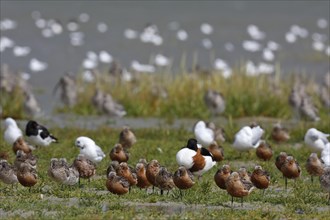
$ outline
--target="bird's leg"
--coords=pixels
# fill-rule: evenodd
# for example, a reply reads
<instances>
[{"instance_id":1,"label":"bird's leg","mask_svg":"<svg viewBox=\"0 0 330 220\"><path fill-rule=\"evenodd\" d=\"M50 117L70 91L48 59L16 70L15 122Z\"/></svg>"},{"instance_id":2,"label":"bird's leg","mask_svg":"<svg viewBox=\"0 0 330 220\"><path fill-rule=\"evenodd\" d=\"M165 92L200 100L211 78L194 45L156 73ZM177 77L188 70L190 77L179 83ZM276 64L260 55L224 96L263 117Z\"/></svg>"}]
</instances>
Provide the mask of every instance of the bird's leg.
<instances>
[{"instance_id":1,"label":"bird's leg","mask_svg":"<svg viewBox=\"0 0 330 220\"><path fill-rule=\"evenodd\" d=\"M233 208L233 195L231 201L231 205Z\"/></svg>"},{"instance_id":2,"label":"bird's leg","mask_svg":"<svg viewBox=\"0 0 330 220\"><path fill-rule=\"evenodd\" d=\"M161 195L163 195L163 189L161 189Z\"/></svg>"},{"instance_id":3,"label":"bird's leg","mask_svg":"<svg viewBox=\"0 0 330 220\"><path fill-rule=\"evenodd\" d=\"M129 186L129 194L131 191L131 186Z\"/></svg>"},{"instance_id":4,"label":"bird's leg","mask_svg":"<svg viewBox=\"0 0 330 220\"><path fill-rule=\"evenodd\" d=\"M285 188L287 191L287 178L285 176Z\"/></svg>"},{"instance_id":5,"label":"bird's leg","mask_svg":"<svg viewBox=\"0 0 330 220\"><path fill-rule=\"evenodd\" d=\"M168 196L169 194L170 190L168 190L167 193Z\"/></svg>"},{"instance_id":6,"label":"bird's leg","mask_svg":"<svg viewBox=\"0 0 330 220\"><path fill-rule=\"evenodd\" d=\"M313 184L313 176L311 174L311 181Z\"/></svg>"},{"instance_id":7,"label":"bird's leg","mask_svg":"<svg viewBox=\"0 0 330 220\"><path fill-rule=\"evenodd\" d=\"M243 207L243 197L241 197L241 207Z\"/></svg>"},{"instance_id":8,"label":"bird's leg","mask_svg":"<svg viewBox=\"0 0 330 220\"><path fill-rule=\"evenodd\" d=\"M180 198L182 201L182 190L180 189L179 188Z\"/></svg>"},{"instance_id":9,"label":"bird's leg","mask_svg":"<svg viewBox=\"0 0 330 220\"><path fill-rule=\"evenodd\" d=\"M265 193L265 189L263 189L263 197Z\"/></svg>"}]
</instances>

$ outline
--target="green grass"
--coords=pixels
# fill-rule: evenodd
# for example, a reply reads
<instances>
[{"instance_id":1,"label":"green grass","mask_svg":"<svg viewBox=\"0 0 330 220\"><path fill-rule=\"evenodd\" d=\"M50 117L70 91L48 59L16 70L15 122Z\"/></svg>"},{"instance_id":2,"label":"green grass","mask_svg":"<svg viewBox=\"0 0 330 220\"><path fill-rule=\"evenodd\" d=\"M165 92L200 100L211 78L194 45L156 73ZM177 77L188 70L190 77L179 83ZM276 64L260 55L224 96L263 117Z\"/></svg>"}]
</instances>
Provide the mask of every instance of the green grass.
<instances>
[{"instance_id":1,"label":"green grass","mask_svg":"<svg viewBox=\"0 0 330 220\"><path fill-rule=\"evenodd\" d=\"M276 153L270 162L259 161L254 152L243 154L241 158L238 153L231 146L233 135L239 128L238 124L235 120L225 125L228 141L223 144L225 152L225 160L219 163L203 176L201 180L196 182L192 189L185 191L181 201L177 188L172 190L169 195L160 196L157 189L154 195L134 187L130 193L120 196L112 195L105 187L105 171L110 161L108 154L118 140L119 130L104 126L100 127L95 130L87 130L68 127L64 128L51 128L52 133L60 138L60 143L35 150L34 153L39 157L38 166L38 173L39 177L37 185L32 188L32 192L18 184L12 188L0 182L0 196L1 200L0 215L4 212L11 215L6 219L18 219L22 217L29 219L165 219L281 219L324 219L328 217L327 194L322 191L317 180L312 184L304 166L310 152L304 145L302 139L307 128L313 126L325 132L330 133L330 126L327 122L311 123L303 122L296 125L291 129L292 140L283 145L278 145L269 140L271 124L260 122L266 130L265 137ZM47 175L47 171L51 157L66 157L71 164L79 151L74 145L75 139L83 134L94 139L98 145L102 147L107 156L98 166L96 177L89 183L85 180L81 180L85 187L79 188L78 186L61 188L57 183L51 181ZM157 159L163 165L173 172L178 168L174 155L194 133L186 129L138 129L134 130L138 141L130 150L131 156L128 162L133 167L142 156L148 160ZM259 164L271 173L271 185L263 197L262 191L256 189L248 197L244 198L244 207L240 207L240 199L235 199L234 208L230 208L230 197L227 193L216 186L213 177L217 169L227 162L235 170L244 164L251 172L255 165ZM287 192L284 188L284 180L274 164L275 157L280 151L285 151L295 157L302 167L302 177L295 182L289 179ZM11 146L3 143L0 149L10 153L10 162L14 162L14 155L11 151ZM3 140L3 130L1 130L0 140Z\"/></svg>"}]
</instances>

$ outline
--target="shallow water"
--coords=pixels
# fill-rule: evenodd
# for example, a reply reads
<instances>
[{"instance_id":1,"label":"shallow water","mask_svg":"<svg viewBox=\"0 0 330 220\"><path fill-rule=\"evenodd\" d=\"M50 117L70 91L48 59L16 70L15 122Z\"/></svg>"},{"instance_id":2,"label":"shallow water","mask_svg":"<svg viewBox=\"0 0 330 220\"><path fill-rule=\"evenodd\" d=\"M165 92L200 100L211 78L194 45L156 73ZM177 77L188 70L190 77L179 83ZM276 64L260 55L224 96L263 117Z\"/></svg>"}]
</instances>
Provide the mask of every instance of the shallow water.
<instances>
[{"instance_id":1,"label":"shallow water","mask_svg":"<svg viewBox=\"0 0 330 220\"><path fill-rule=\"evenodd\" d=\"M7 36L14 40L18 45L31 47L31 53L25 57L14 57L10 49L1 54L1 63L8 63L13 69L30 73L28 66L30 59L34 57L48 63L48 70L38 73L32 73L30 83L41 92L36 95L43 110L48 116L57 102L52 99L51 92L60 76L69 71L76 73L81 69L81 64L88 51L94 51L107 50L126 67L130 66L131 61L135 59L143 63L148 63L151 55L161 53L173 59L173 71L178 70L183 52L187 54L187 68L191 68L194 52L198 53L198 63L203 67L211 67L211 61L210 54L214 53L215 58L219 57L227 61L230 66L234 66L245 60L262 61L261 52L253 53L244 51L241 45L241 41L250 39L246 31L247 25L254 24L267 34L266 40L260 41L264 46L270 39L282 45L282 49L276 53L276 62L281 62L282 73L299 72L305 72L316 78L329 71L329 58L324 54L319 53L313 50L311 36L305 39L298 39L295 44L288 44L285 40L285 34L292 25L296 24L306 28L310 34L316 32L328 35L325 45L329 45L329 28L325 29L318 28L316 23L319 18L329 19L330 1L294 1L290 2L280 1L234 1L219 2L213 1L204 2L144 1L134 2L130 1L118 2L92 1L94 2L80 1L1 1L1 19L8 18L17 21L18 26L15 30L1 31L1 36ZM68 31L49 39L44 38L34 24L31 12L38 10L45 19L56 18L64 24L69 20L76 17L83 12L90 14L90 21L81 26L81 31L86 34L84 46L74 47L70 45ZM164 41L163 45L157 46L142 43L139 39L129 40L123 38L123 32L126 28L130 28L141 31L148 22L156 24ZM188 40L182 43L175 39L175 32L167 30L170 21L177 21L189 34ZM200 32L200 24L208 21L214 28L214 33L208 37ZM211 39L214 46L211 52L201 46L201 39L207 37ZM109 28L106 33L98 33L96 26L98 22L105 22ZM224 49L224 44L230 41L235 47L234 52L229 52ZM109 65L101 65L100 70L106 70Z\"/></svg>"}]
</instances>

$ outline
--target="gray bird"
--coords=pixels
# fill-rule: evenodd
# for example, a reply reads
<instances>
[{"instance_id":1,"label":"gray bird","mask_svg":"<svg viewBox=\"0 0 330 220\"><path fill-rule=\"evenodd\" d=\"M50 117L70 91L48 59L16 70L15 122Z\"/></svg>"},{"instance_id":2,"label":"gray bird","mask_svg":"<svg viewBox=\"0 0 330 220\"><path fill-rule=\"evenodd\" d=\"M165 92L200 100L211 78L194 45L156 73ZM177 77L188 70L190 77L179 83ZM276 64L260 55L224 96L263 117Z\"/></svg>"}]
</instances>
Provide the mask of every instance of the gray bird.
<instances>
[{"instance_id":1,"label":"gray bird","mask_svg":"<svg viewBox=\"0 0 330 220\"><path fill-rule=\"evenodd\" d=\"M76 79L70 73L66 73L65 75L61 77L59 81L55 86L53 92L54 95L56 93L59 88L60 90L60 94L61 100L65 105L69 107L73 107L77 102L77 90Z\"/></svg>"},{"instance_id":2,"label":"gray bird","mask_svg":"<svg viewBox=\"0 0 330 220\"><path fill-rule=\"evenodd\" d=\"M0 180L6 184L12 184L12 185L18 182L17 175L17 169L13 166L10 165L7 161L8 160L0 160Z\"/></svg>"},{"instance_id":3,"label":"gray bird","mask_svg":"<svg viewBox=\"0 0 330 220\"><path fill-rule=\"evenodd\" d=\"M118 117L122 117L126 115L126 111L125 111L123 106L122 105L117 103L117 102L113 100L112 96L109 94L105 94L104 97L103 104L102 108L104 113L110 116Z\"/></svg>"},{"instance_id":4,"label":"gray bird","mask_svg":"<svg viewBox=\"0 0 330 220\"><path fill-rule=\"evenodd\" d=\"M329 198L328 202L330 206L330 166L328 166L324 168L324 172L323 173L320 177L320 183L323 189L329 193Z\"/></svg>"},{"instance_id":5,"label":"gray bird","mask_svg":"<svg viewBox=\"0 0 330 220\"><path fill-rule=\"evenodd\" d=\"M37 101L34 95L31 91L25 91L24 93L25 97L24 104L24 110L26 114L32 117L33 117L41 113L41 110Z\"/></svg>"},{"instance_id":6,"label":"gray bird","mask_svg":"<svg viewBox=\"0 0 330 220\"><path fill-rule=\"evenodd\" d=\"M214 90L207 90L207 91L204 96L204 101L206 105L212 114L212 116L218 115L222 114L225 110L226 104L225 100L222 94L221 93Z\"/></svg>"}]
</instances>

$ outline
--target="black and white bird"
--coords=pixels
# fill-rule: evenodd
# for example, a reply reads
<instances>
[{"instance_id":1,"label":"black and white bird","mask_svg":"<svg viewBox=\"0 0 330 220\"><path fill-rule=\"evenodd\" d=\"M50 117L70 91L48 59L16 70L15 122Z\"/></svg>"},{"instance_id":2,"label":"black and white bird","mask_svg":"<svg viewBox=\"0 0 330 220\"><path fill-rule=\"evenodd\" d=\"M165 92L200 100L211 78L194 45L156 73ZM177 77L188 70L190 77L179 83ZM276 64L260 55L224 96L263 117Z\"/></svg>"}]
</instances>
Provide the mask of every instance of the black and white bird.
<instances>
[{"instance_id":1,"label":"black and white bird","mask_svg":"<svg viewBox=\"0 0 330 220\"><path fill-rule=\"evenodd\" d=\"M47 128L42 125L39 124L35 121L31 120L27 123L25 133L27 137L27 141L31 144L37 146L47 146L51 144L53 142L58 142L58 139L51 134L50 133Z\"/></svg>"}]
</instances>

